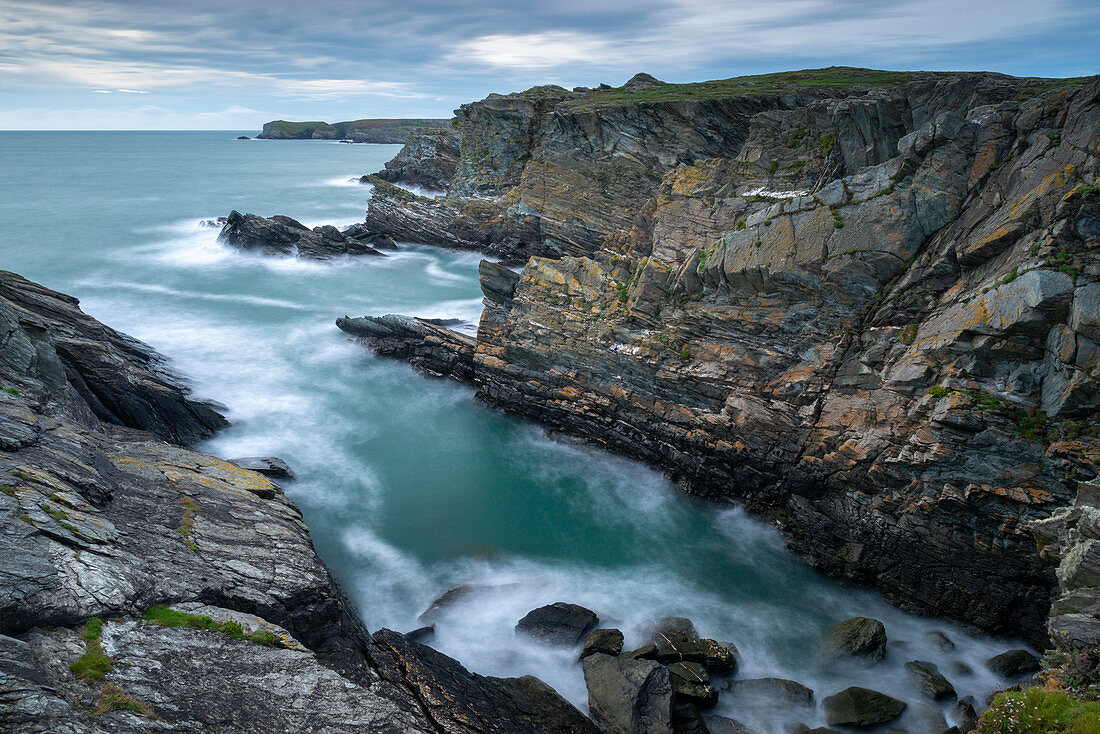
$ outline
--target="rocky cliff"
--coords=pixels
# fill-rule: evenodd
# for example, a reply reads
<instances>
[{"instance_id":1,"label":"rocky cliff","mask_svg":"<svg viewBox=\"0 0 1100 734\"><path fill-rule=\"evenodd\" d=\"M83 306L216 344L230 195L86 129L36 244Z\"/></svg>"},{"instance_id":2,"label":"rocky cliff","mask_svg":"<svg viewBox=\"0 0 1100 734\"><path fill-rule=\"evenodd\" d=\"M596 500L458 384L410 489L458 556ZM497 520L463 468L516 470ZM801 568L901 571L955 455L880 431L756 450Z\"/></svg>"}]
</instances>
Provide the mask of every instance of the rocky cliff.
<instances>
[{"instance_id":1,"label":"rocky cliff","mask_svg":"<svg viewBox=\"0 0 1100 734\"><path fill-rule=\"evenodd\" d=\"M315 553L297 507L265 476L179 446L209 434L225 422L211 407L190 398L150 349L82 314L74 299L0 271L0 320L4 325L0 365L0 623L0 732L278 731L385 732L595 732L591 722L536 679L500 680L471 674L454 661L388 630L369 635Z\"/></svg>"},{"instance_id":2,"label":"rocky cliff","mask_svg":"<svg viewBox=\"0 0 1100 734\"><path fill-rule=\"evenodd\" d=\"M281 120L264 123L262 131L256 138L281 140L296 139L347 140L358 143L403 144L426 132L431 130L449 127L449 121L436 119L361 119L330 124L322 121L294 122Z\"/></svg>"},{"instance_id":3,"label":"rocky cliff","mask_svg":"<svg viewBox=\"0 0 1100 734\"><path fill-rule=\"evenodd\" d=\"M1100 338L1100 79L1035 81L990 74L910 74L832 69L684 86L638 77L625 87L582 90L540 88L464 106L457 114L461 159L447 197L401 201L388 189L377 189L367 220L372 229L454 234L445 223L476 201L487 227L463 230L461 246L493 247L511 241L515 259L531 256L518 273L487 262L481 265L485 307L470 368L465 345L434 332L417 347L415 328L392 337L436 374L449 363L492 405L661 466L689 493L745 504L784 526L796 550L826 572L876 586L903 608L965 620L990 631L1042 640L1054 578L1038 554L1029 525L1069 504L1077 481L1097 476ZM387 339L353 318L340 325L376 344Z\"/></svg>"}]
</instances>

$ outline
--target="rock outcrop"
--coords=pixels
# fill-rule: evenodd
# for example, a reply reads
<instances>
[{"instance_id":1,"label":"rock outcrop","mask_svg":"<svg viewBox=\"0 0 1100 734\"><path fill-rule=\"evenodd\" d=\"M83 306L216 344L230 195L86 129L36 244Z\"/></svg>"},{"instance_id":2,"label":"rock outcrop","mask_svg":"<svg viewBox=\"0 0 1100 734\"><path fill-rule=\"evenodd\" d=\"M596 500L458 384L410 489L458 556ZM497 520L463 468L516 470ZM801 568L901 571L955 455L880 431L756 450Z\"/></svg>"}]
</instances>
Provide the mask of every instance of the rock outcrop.
<instances>
[{"instance_id":1,"label":"rock outcrop","mask_svg":"<svg viewBox=\"0 0 1100 734\"><path fill-rule=\"evenodd\" d=\"M316 554L298 508L263 474L182 447L226 423L212 407L191 398L152 350L81 313L73 299L8 273L0 273L0 317L5 325L0 361L0 624L0 732L192 731L223 728L243 732L300 731L459 732L596 732L594 725L549 688L534 679L504 680L473 675L451 659L384 629L370 637Z\"/></svg>"},{"instance_id":2,"label":"rock outcrop","mask_svg":"<svg viewBox=\"0 0 1100 734\"><path fill-rule=\"evenodd\" d=\"M384 170L375 174L378 178L391 182L415 186L437 191L446 191L457 172L459 157L459 136L452 128L446 128L428 131L410 138L395 158L388 162ZM369 177L363 177L362 182L369 183Z\"/></svg>"},{"instance_id":3,"label":"rock outcrop","mask_svg":"<svg viewBox=\"0 0 1100 734\"><path fill-rule=\"evenodd\" d=\"M689 493L742 504L782 525L796 550L827 573L874 585L904 609L959 618L993 632L1025 635L1041 645L1054 577L1035 549L1028 525L1070 504L1076 480L1097 476L1100 393L1100 298L1100 80L1024 80L989 74L899 74L827 70L700 85L652 85L641 91L539 89L464 106L456 119L462 158L446 199L397 201L385 194L372 209L378 232L393 220L406 232L447 232L443 217L458 217L466 200L495 213L486 248L509 232L501 223L522 214L528 239L514 237L513 255L534 254L517 274L483 266L484 310L468 379L491 405L660 466ZM463 230L463 244L477 245L476 231ZM818 86L826 71L843 79ZM457 358L437 353L436 365Z\"/></svg>"},{"instance_id":4,"label":"rock outcrop","mask_svg":"<svg viewBox=\"0 0 1100 734\"><path fill-rule=\"evenodd\" d=\"M288 255L316 259L329 259L345 255L369 255L380 256L384 254L366 242L367 236L354 237L342 232L332 225L319 226L312 229L289 217L278 215L267 219L253 214L242 214L234 210L227 217L219 235L219 241L241 250L258 252L267 255ZM355 234L360 232L356 227Z\"/></svg>"}]
</instances>

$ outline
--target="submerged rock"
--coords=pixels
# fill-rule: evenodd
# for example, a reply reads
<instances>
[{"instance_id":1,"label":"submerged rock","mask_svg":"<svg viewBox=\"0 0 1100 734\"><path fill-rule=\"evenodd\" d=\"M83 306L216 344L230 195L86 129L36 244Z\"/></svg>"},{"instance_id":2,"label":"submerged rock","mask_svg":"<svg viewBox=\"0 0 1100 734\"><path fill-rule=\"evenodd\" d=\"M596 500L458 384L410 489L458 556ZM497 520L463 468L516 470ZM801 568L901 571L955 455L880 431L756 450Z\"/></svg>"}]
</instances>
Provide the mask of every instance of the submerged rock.
<instances>
[{"instance_id":1,"label":"submerged rock","mask_svg":"<svg viewBox=\"0 0 1100 734\"><path fill-rule=\"evenodd\" d=\"M608 734L672 734L672 691L668 670L655 661L629 659L596 653L585 658L582 665L587 688L591 718Z\"/></svg>"},{"instance_id":2,"label":"submerged rock","mask_svg":"<svg viewBox=\"0 0 1100 734\"><path fill-rule=\"evenodd\" d=\"M572 645L580 642L589 631L598 624L599 618L594 612L578 605L561 602L554 603L532 610L517 623L515 629L517 634L522 633L539 641L553 645Z\"/></svg>"},{"instance_id":3,"label":"submerged rock","mask_svg":"<svg viewBox=\"0 0 1100 734\"><path fill-rule=\"evenodd\" d=\"M827 721L830 726L856 726L860 727L871 726L887 723L898 718L906 708L906 703L876 691L859 687L851 687L839 693L827 697L823 700Z\"/></svg>"},{"instance_id":4,"label":"submerged rock","mask_svg":"<svg viewBox=\"0 0 1100 734\"><path fill-rule=\"evenodd\" d=\"M792 706L808 707L813 705L814 697L813 690L795 681L777 678L761 678L755 679L730 680L723 683L721 691L728 692L730 697L739 702L750 704L776 704Z\"/></svg>"},{"instance_id":5,"label":"submerged rock","mask_svg":"<svg viewBox=\"0 0 1100 734\"><path fill-rule=\"evenodd\" d=\"M295 476L287 463L281 458L268 456L270 457L246 457L228 460L233 464L245 469L257 472L276 479L293 479Z\"/></svg>"},{"instance_id":6,"label":"submerged rock","mask_svg":"<svg viewBox=\"0 0 1100 734\"><path fill-rule=\"evenodd\" d=\"M838 624L828 630L822 649L824 659L828 662L843 660L858 660L867 663L876 663L884 658L887 640L884 624L877 620L861 617L854 617Z\"/></svg>"},{"instance_id":7,"label":"submerged rock","mask_svg":"<svg viewBox=\"0 0 1100 734\"><path fill-rule=\"evenodd\" d=\"M270 218L232 211L228 216L219 236L219 240L235 248L272 255L292 255L316 259L329 259L343 255L383 255L380 251L363 242L346 236L330 224L310 229L293 218L278 215Z\"/></svg>"}]
</instances>

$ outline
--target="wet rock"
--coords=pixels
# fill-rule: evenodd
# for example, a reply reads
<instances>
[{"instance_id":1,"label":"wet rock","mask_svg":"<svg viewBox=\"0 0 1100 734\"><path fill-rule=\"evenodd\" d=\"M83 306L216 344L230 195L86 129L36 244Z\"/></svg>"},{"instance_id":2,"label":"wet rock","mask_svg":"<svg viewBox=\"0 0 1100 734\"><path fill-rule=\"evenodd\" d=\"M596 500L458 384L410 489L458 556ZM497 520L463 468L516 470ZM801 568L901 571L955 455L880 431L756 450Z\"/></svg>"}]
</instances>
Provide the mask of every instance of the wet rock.
<instances>
[{"instance_id":1,"label":"wet rock","mask_svg":"<svg viewBox=\"0 0 1100 734\"><path fill-rule=\"evenodd\" d=\"M1003 652L987 660L986 664L989 669L1005 680L1016 678L1027 674L1037 672L1040 668L1040 661L1029 651L1020 649Z\"/></svg>"},{"instance_id":2,"label":"wet rock","mask_svg":"<svg viewBox=\"0 0 1100 734\"><path fill-rule=\"evenodd\" d=\"M733 699L751 704L772 703L793 706L812 706L814 699L813 690L792 680L776 678L760 678L756 679L731 680L723 683L722 688Z\"/></svg>"},{"instance_id":3,"label":"wet rock","mask_svg":"<svg viewBox=\"0 0 1100 734\"><path fill-rule=\"evenodd\" d=\"M688 662L703 664L708 671L720 674L729 674L735 671L737 665L736 650L722 645L713 640L699 638L694 626L689 619L679 617L666 617L656 622L653 627L652 638L656 651L655 659L663 663Z\"/></svg>"},{"instance_id":4,"label":"wet rock","mask_svg":"<svg viewBox=\"0 0 1100 734\"><path fill-rule=\"evenodd\" d=\"M499 586L487 584L463 584L448 590L434 600L425 611L418 616L418 620L422 622L434 622L451 607L466 601L471 598L491 592L500 588Z\"/></svg>"},{"instance_id":5,"label":"wet rock","mask_svg":"<svg viewBox=\"0 0 1100 734\"><path fill-rule=\"evenodd\" d=\"M283 459L276 457L243 457L245 458L230 459L229 462L242 468L257 472L276 479L293 479L295 475Z\"/></svg>"},{"instance_id":6,"label":"wet rock","mask_svg":"<svg viewBox=\"0 0 1100 734\"><path fill-rule=\"evenodd\" d=\"M884 657L887 641L884 625L880 621L862 617L855 617L842 622L827 631L823 649L823 657L830 662L840 660L858 660L868 663L878 662Z\"/></svg>"},{"instance_id":7,"label":"wet rock","mask_svg":"<svg viewBox=\"0 0 1100 734\"><path fill-rule=\"evenodd\" d=\"M585 658L582 665L589 698L589 707L592 718L608 734L672 734L672 690L667 669L655 661L629 659L596 653Z\"/></svg>"},{"instance_id":8,"label":"wet rock","mask_svg":"<svg viewBox=\"0 0 1100 734\"><path fill-rule=\"evenodd\" d=\"M955 650L955 644L942 632L933 630L925 633L925 638L934 645L942 652L950 652Z\"/></svg>"},{"instance_id":9,"label":"wet rock","mask_svg":"<svg viewBox=\"0 0 1100 734\"><path fill-rule=\"evenodd\" d=\"M634 650L621 653L621 657L629 659L645 659L656 660L658 652L656 645L646 645Z\"/></svg>"},{"instance_id":10,"label":"wet rock","mask_svg":"<svg viewBox=\"0 0 1100 734\"><path fill-rule=\"evenodd\" d=\"M712 707L717 703L719 694L716 688L710 684L710 678L705 667L699 663L685 662L676 662L667 666L675 699L706 708Z\"/></svg>"},{"instance_id":11,"label":"wet rock","mask_svg":"<svg viewBox=\"0 0 1100 734\"><path fill-rule=\"evenodd\" d=\"M585 637L581 655L581 659L597 652L613 656L617 656L622 653L624 638L622 632L617 629L595 629Z\"/></svg>"},{"instance_id":12,"label":"wet rock","mask_svg":"<svg viewBox=\"0 0 1100 734\"><path fill-rule=\"evenodd\" d=\"M589 631L598 624L599 618L594 612L578 605L562 602L555 603L532 610L518 622L515 629L517 634L521 633L541 642L553 645L572 645L580 642Z\"/></svg>"},{"instance_id":13,"label":"wet rock","mask_svg":"<svg viewBox=\"0 0 1100 734\"><path fill-rule=\"evenodd\" d=\"M278 215L270 218L231 211L219 235L219 240L235 248L271 255L291 255L317 259L329 259L344 255L383 255L380 251L358 240L346 236L330 225L310 229L293 218Z\"/></svg>"},{"instance_id":14,"label":"wet rock","mask_svg":"<svg viewBox=\"0 0 1100 734\"><path fill-rule=\"evenodd\" d=\"M420 627L405 633L405 637L410 641L423 643L423 641L435 635L435 624Z\"/></svg>"},{"instance_id":15,"label":"wet rock","mask_svg":"<svg viewBox=\"0 0 1100 734\"><path fill-rule=\"evenodd\" d=\"M925 661L914 660L905 664L906 670L914 684L926 695L935 700L939 700L956 697L956 691L952 685L939 671L935 664Z\"/></svg>"},{"instance_id":16,"label":"wet rock","mask_svg":"<svg viewBox=\"0 0 1100 734\"><path fill-rule=\"evenodd\" d=\"M655 644L658 639L674 638L685 639L698 639L699 636L694 625L690 619L684 617L668 616L657 619L652 625L652 634Z\"/></svg>"},{"instance_id":17,"label":"wet rock","mask_svg":"<svg viewBox=\"0 0 1100 734\"><path fill-rule=\"evenodd\" d=\"M973 698L968 696L958 700L952 710L952 718L958 731L962 734L966 734L972 731L977 727L978 719Z\"/></svg>"},{"instance_id":18,"label":"wet rock","mask_svg":"<svg viewBox=\"0 0 1100 734\"><path fill-rule=\"evenodd\" d=\"M872 726L887 723L898 718L906 708L905 703L879 692L859 687L851 687L839 693L827 697L823 700L827 721L830 726Z\"/></svg>"},{"instance_id":19,"label":"wet rock","mask_svg":"<svg viewBox=\"0 0 1100 734\"><path fill-rule=\"evenodd\" d=\"M446 376L462 381L471 381L474 370L473 362L476 339L452 330L436 319L423 319L394 315L376 317L367 316L356 318L346 316L337 319L336 326L367 346L377 354L407 361L420 371L433 376Z\"/></svg>"},{"instance_id":20,"label":"wet rock","mask_svg":"<svg viewBox=\"0 0 1100 734\"><path fill-rule=\"evenodd\" d=\"M672 727L674 734L712 734L699 708L692 703L674 703L672 717Z\"/></svg>"},{"instance_id":21,"label":"wet rock","mask_svg":"<svg viewBox=\"0 0 1100 734\"><path fill-rule=\"evenodd\" d=\"M734 719L722 716L710 716L706 718L706 723L710 734L757 734L740 722Z\"/></svg>"},{"instance_id":22,"label":"wet rock","mask_svg":"<svg viewBox=\"0 0 1100 734\"><path fill-rule=\"evenodd\" d=\"M242 135L237 137L237 140L248 140L251 139L247 136Z\"/></svg>"}]
</instances>

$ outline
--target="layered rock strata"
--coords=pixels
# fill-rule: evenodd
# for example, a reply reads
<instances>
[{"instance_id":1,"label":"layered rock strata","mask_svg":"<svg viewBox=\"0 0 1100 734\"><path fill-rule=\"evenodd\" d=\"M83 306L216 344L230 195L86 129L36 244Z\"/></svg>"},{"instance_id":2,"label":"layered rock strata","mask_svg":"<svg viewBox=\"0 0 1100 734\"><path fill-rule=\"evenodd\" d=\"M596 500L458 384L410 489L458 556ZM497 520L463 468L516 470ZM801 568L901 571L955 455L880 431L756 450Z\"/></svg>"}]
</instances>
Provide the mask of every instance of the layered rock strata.
<instances>
[{"instance_id":1,"label":"layered rock strata","mask_svg":"<svg viewBox=\"0 0 1100 734\"><path fill-rule=\"evenodd\" d=\"M489 404L663 467L686 492L739 502L784 526L795 549L828 573L875 585L904 609L959 618L991 631L1042 640L1054 577L1036 552L1029 525L1070 503L1078 480L1096 476L1100 364L1100 300L1100 79L1054 82L964 74L922 75L872 88L790 88L700 101L654 100L654 90L527 94L478 102L458 115L463 160L450 192L492 195L482 201L536 219L541 239L532 246L559 248L562 257L531 257L519 273L482 263L485 304L469 378L466 353L436 333L421 363L464 365L452 375L473 383ZM608 215L586 231L584 206L563 217L571 197L527 198L526 181L550 164L559 160L562 170L608 173L632 166L660 184L622 197L608 187ZM393 204L408 231L432 229L447 201L437 199L432 210ZM627 120L645 146L627 147ZM362 319L342 322L352 334L362 333ZM638 168L642 147L654 162ZM675 149L688 158L661 157Z\"/></svg>"},{"instance_id":2,"label":"layered rock strata","mask_svg":"<svg viewBox=\"0 0 1100 734\"><path fill-rule=\"evenodd\" d=\"M370 255L379 256L385 254L372 246L372 239L385 236L360 232L358 228L347 232L342 232L332 225L319 226L311 229L290 217L279 215L270 218L266 218L253 214L242 214L234 210L225 218L218 240L230 246L242 250L268 255L285 255L324 260L346 255Z\"/></svg>"},{"instance_id":3,"label":"layered rock strata","mask_svg":"<svg viewBox=\"0 0 1100 734\"><path fill-rule=\"evenodd\" d=\"M0 732L276 731L395 732L596 732L592 724L549 688L533 679L501 680L471 674L454 661L386 630L369 635L314 551L298 508L264 475L179 446L208 435L225 421L211 406L192 399L150 349L82 314L75 299L0 271L0 319L6 325L0 359L0 611Z\"/></svg>"}]
</instances>

